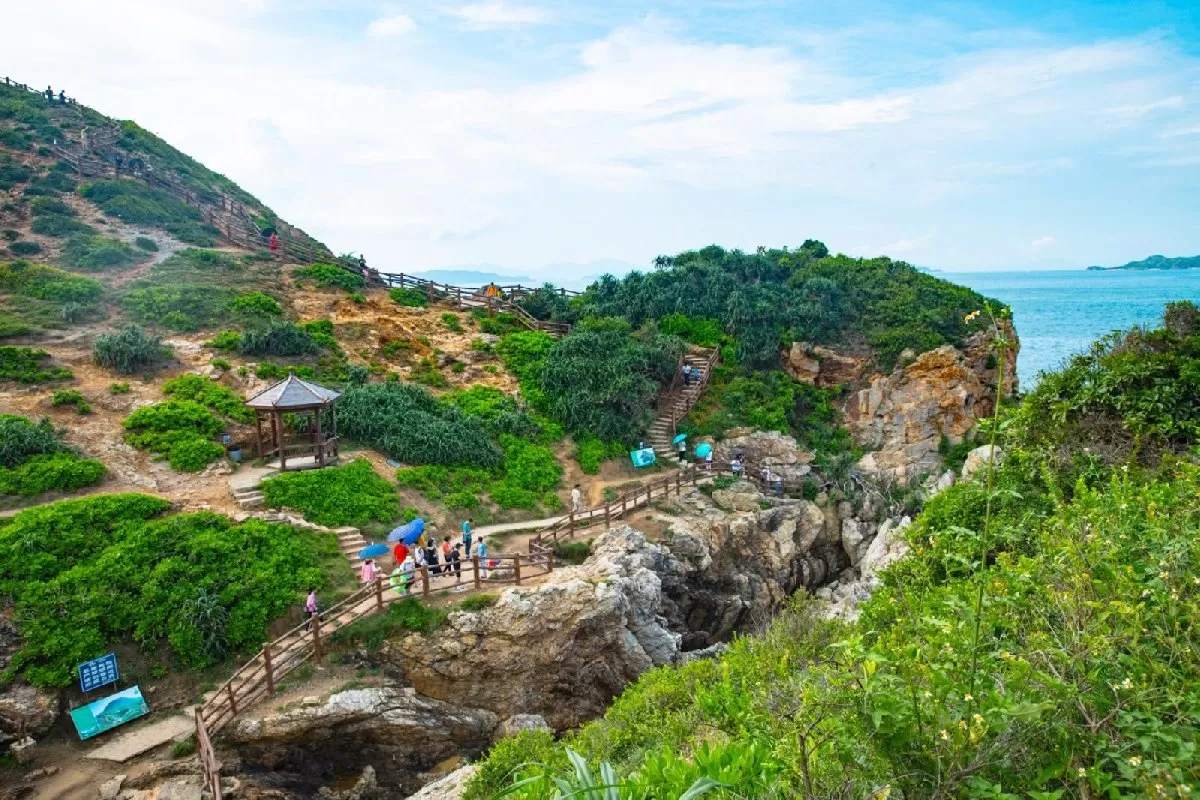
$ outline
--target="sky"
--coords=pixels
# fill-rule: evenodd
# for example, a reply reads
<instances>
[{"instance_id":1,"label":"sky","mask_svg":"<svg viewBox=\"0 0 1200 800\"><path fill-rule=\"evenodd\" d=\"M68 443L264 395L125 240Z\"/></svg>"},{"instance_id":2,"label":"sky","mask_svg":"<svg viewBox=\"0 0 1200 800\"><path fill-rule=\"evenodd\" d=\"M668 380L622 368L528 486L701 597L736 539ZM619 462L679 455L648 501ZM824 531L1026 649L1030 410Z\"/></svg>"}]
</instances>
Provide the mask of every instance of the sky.
<instances>
[{"instance_id":1,"label":"sky","mask_svg":"<svg viewBox=\"0 0 1200 800\"><path fill-rule=\"evenodd\" d=\"M748 0L583 3L570 0L416 0L409 2L286 0L41 0L5 8L0 71L22 82L60 89L110 116L135 120L252 192L282 216L341 252L364 252L372 265L394 272L483 265L496 270L552 278L649 264L654 256L713 244L748 250L821 239L834 251L860 256L884 255L949 271L1064 268L1200 252L1200 3L1189 0L1153 2L893 2Z\"/></svg>"}]
</instances>

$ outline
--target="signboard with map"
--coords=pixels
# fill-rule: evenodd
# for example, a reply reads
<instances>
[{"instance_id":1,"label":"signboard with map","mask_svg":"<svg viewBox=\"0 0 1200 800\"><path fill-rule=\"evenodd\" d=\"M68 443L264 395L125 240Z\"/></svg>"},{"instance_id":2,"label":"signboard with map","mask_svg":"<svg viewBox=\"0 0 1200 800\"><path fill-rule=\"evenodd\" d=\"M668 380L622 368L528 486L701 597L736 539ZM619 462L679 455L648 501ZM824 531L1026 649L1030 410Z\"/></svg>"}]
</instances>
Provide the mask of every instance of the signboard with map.
<instances>
[{"instance_id":1,"label":"signboard with map","mask_svg":"<svg viewBox=\"0 0 1200 800\"><path fill-rule=\"evenodd\" d=\"M140 686L134 686L71 711L70 715L81 739L85 740L149 713L149 708L140 691Z\"/></svg>"},{"instance_id":2,"label":"signboard with map","mask_svg":"<svg viewBox=\"0 0 1200 800\"><path fill-rule=\"evenodd\" d=\"M630 454L632 463L634 467L642 467L649 466L655 463L655 451L651 448L643 448L645 449L633 450Z\"/></svg>"}]
</instances>

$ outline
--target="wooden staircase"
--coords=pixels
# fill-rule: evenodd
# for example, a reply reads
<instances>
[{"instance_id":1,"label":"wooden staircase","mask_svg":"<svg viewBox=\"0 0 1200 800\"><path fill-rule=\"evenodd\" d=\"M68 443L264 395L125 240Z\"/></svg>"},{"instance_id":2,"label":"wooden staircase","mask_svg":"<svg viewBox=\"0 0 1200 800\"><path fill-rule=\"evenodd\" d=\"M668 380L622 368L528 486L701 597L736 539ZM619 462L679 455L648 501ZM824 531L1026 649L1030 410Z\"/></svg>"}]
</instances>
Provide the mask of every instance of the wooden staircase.
<instances>
[{"instance_id":1,"label":"wooden staircase","mask_svg":"<svg viewBox=\"0 0 1200 800\"><path fill-rule=\"evenodd\" d=\"M646 440L654 450L657 462L664 465L677 463L677 449L671 442L677 432L677 424L695 405L707 385L713 368L717 362L718 351L714 349L694 349L683 356L671 385L659 398L657 416L648 430ZM692 377L687 386L683 385L681 370L684 363L692 366Z\"/></svg>"}]
</instances>

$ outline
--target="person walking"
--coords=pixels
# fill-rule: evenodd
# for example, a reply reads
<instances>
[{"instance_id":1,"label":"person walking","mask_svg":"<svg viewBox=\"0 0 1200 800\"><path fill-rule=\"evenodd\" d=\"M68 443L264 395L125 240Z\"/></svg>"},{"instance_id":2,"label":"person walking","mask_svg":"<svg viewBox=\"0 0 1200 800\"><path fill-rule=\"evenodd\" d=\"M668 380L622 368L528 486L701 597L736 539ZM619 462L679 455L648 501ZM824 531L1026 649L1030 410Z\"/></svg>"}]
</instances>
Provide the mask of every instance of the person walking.
<instances>
[{"instance_id":1,"label":"person walking","mask_svg":"<svg viewBox=\"0 0 1200 800\"><path fill-rule=\"evenodd\" d=\"M279 249L279 238L276 232L272 232L269 237L269 249L272 254L276 254Z\"/></svg>"},{"instance_id":2,"label":"person walking","mask_svg":"<svg viewBox=\"0 0 1200 800\"><path fill-rule=\"evenodd\" d=\"M402 596L407 595L408 591L408 585L412 575L412 561L406 558L403 562L398 564L392 571L389 578L389 584L392 589L396 591Z\"/></svg>"},{"instance_id":3,"label":"person walking","mask_svg":"<svg viewBox=\"0 0 1200 800\"><path fill-rule=\"evenodd\" d=\"M472 529L473 518L469 517L462 524L462 543L465 554L468 558L472 551L472 540L473 536Z\"/></svg>"},{"instance_id":4,"label":"person walking","mask_svg":"<svg viewBox=\"0 0 1200 800\"><path fill-rule=\"evenodd\" d=\"M711 449L710 449L704 458L704 467L706 471L711 471L713 463L713 453Z\"/></svg>"},{"instance_id":5,"label":"person walking","mask_svg":"<svg viewBox=\"0 0 1200 800\"><path fill-rule=\"evenodd\" d=\"M681 440L678 444L678 459L681 466L685 464L687 460L687 444L686 440Z\"/></svg>"},{"instance_id":6,"label":"person walking","mask_svg":"<svg viewBox=\"0 0 1200 800\"><path fill-rule=\"evenodd\" d=\"M442 570L439 564L439 560L437 547L431 536L425 551L426 562L430 569L431 575L440 575Z\"/></svg>"},{"instance_id":7,"label":"person walking","mask_svg":"<svg viewBox=\"0 0 1200 800\"><path fill-rule=\"evenodd\" d=\"M451 549L448 559L454 574L456 584L461 585L454 590L461 591L465 590L465 586L461 586L462 581L461 574L462 568L461 564L462 556L462 544L456 544Z\"/></svg>"},{"instance_id":8,"label":"person walking","mask_svg":"<svg viewBox=\"0 0 1200 800\"><path fill-rule=\"evenodd\" d=\"M310 587L305 603L304 609L306 617L305 631L311 629L312 621L314 617L318 615L318 603L316 589L315 587Z\"/></svg>"},{"instance_id":9,"label":"person walking","mask_svg":"<svg viewBox=\"0 0 1200 800\"><path fill-rule=\"evenodd\" d=\"M373 559L367 559L362 565L360 569L360 580L365 585L369 585L373 583L378 573Z\"/></svg>"},{"instance_id":10,"label":"person walking","mask_svg":"<svg viewBox=\"0 0 1200 800\"><path fill-rule=\"evenodd\" d=\"M418 546L413 549L412 554L415 569L420 569L425 568L427 564L425 551L422 547Z\"/></svg>"},{"instance_id":11,"label":"person walking","mask_svg":"<svg viewBox=\"0 0 1200 800\"><path fill-rule=\"evenodd\" d=\"M581 512L583 508L582 494L580 484L576 483L571 492L572 512L577 513Z\"/></svg>"},{"instance_id":12,"label":"person walking","mask_svg":"<svg viewBox=\"0 0 1200 800\"><path fill-rule=\"evenodd\" d=\"M452 551L451 538L449 535L445 535L441 547L441 559L443 564L446 565L445 572L449 572L450 556Z\"/></svg>"},{"instance_id":13,"label":"person walking","mask_svg":"<svg viewBox=\"0 0 1200 800\"><path fill-rule=\"evenodd\" d=\"M409 548L403 541L399 541L393 551L394 561L398 565L403 563L409 555Z\"/></svg>"},{"instance_id":14,"label":"person walking","mask_svg":"<svg viewBox=\"0 0 1200 800\"><path fill-rule=\"evenodd\" d=\"M730 469L733 475L738 478L743 477L744 469L740 456L736 455L730 460Z\"/></svg>"},{"instance_id":15,"label":"person walking","mask_svg":"<svg viewBox=\"0 0 1200 800\"><path fill-rule=\"evenodd\" d=\"M681 367L681 375L684 388L689 386L691 374L691 368L689 364L685 362Z\"/></svg>"}]
</instances>

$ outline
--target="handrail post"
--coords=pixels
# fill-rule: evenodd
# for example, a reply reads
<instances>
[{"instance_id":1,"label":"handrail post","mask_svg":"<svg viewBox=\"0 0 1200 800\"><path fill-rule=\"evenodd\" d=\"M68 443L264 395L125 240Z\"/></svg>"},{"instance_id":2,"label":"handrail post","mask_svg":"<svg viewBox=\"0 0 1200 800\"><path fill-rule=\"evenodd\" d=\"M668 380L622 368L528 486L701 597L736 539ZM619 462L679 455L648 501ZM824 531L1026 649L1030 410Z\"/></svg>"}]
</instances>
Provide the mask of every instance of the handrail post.
<instances>
[{"instance_id":1,"label":"handrail post","mask_svg":"<svg viewBox=\"0 0 1200 800\"><path fill-rule=\"evenodd\" d=\"M375 588L375 593L376 603L378 610L382 611L384 607L382 585L382 577L376 576L374 580Z\"/></svg>"},{"instance_id":2,"label":"handrail post","mask_svg":"<svg viewBox=\"0 0 1200 800\"><path fill-rule=\"evenodd\" d=\"M226 684L227 691L229 698L231 711L233 716L237 716L238 712L235 695L231 679L229 683Z\"/></svg>"},{"instance_id":3,"label":"handrail post","mask_svg":"<svg viewBox=\"0 0 1200 800\"><path fill-rule=\"evenodd\" d=\"M627 512L627 494L623 493L621 496L621 511L623 517Z\"/></svg>"},{"instance_id":4,"label":"handrail post","mask_svg":"<svg viewBox=\"0 0 1200 800\"><path fill-rule=\"evenodd\" d=\"M610 510L609 505L607 502L604 507L604 514L605 528L608 529L611 527L610 520Z\"/></svg>"},{"instance_id":5,"label":"handrail post","mask_svg":"<svg viewBox=\"0 0 1200 800\"><path fill-rule=\"evenodd\" d=\"M547 573L552 572L554 568L554 551L550 549L546 551L547 565Z\"/></svg>"},{"instance_id":6,"label":"handrail post","mask_svg":"<svg viewBox=\"0 0 1200 800\"><path fill-rule=\"evenodd\" d=\"M520 586L521 580L521 558L519 553L514 555L513 559L514 575L516 585Z\"/></svg>"},{"instance_id":7,"label":"handrail post","mask_svg":"<svg viewBox=\"0 0 1200 800\"><path fill-rule=\"evenodd\" d=\"M265 673L269 695L273 695L275 690L274 680L270 652L270 643L263 644L262 652L265 669Z\"/></svg>"},{"instance_id":8,"label":"handrail post","mask_svg":"<svg viewBox=\"0 0 1200 800\"><path fill-rule=\"evenodd\" d=\"M321 654L321 647L320 630L321 618L319 613L312 615L312 627L314 654L314 659L319 659Z\"/></svg>"},{"instance_id":9,"label":"handrail post","mask_svg":"<svg viewBox=\"0 0 1200 800\"><path fill-rule=\"evenodd\" d=\"M574 508L573 506L569 514L569 529L573 532L575 528L575 515Z\"/></svg>"},{"instance_id":10,"label":"handrail post","mask_svg":"<svg viewBox=\"0 0 1200 800\"><path fill-rule=\"evenodd\" d=\"M676 477L676 493L677 499L680 495L681 479L681 474L677 472Z\"/></svg>"},{"instance_id":11,"label":"handrail post","mask_svg":"<svg viewBox=\"0 0 1200 800\"><path fill-rule=\"evenodd\" d=\"M480 559L478 555L472 556L473 568L473 576L474 588L477 590L481 588L480 565Z\"/></svg>"},{"instance_id":12,"label":"handrail post","mask_svg":"<svg viewBox=\"0 0 1200 800\"><path fill-rule=\"evenodd\" d=\"M422 566L421 570L422 572L422 594L423 600L428 601L430 593L430 579L428 566Z\"/></svg>"}]
</instances>

